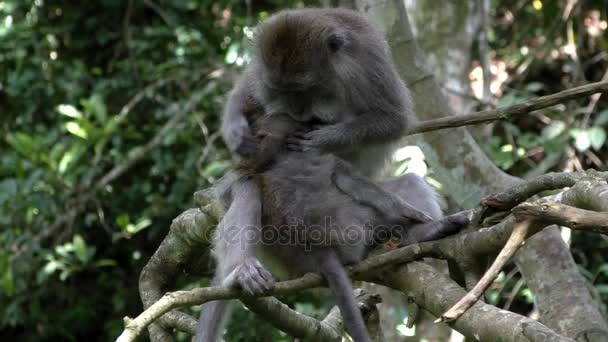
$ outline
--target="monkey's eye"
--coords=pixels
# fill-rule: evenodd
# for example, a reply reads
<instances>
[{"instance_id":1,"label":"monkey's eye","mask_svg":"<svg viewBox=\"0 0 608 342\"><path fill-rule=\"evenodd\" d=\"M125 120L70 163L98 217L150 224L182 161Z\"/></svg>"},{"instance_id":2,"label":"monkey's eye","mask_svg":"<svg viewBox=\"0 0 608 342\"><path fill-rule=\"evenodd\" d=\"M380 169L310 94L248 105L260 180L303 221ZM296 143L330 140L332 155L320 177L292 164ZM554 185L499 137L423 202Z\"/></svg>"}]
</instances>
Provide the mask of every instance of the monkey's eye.
<instances>
[{"instance_id":1,"label":"monkey's eye","mask_svg":"<svg viewBox=\"0 0 608 342\"><path fill-rule=\"evenodd\" d=\"M343 47L345 43L345 39L341 35L335 34L331 34L327 39L327 45L331 52L336 52L341 48Z\"/></svg>"}]
</instances>

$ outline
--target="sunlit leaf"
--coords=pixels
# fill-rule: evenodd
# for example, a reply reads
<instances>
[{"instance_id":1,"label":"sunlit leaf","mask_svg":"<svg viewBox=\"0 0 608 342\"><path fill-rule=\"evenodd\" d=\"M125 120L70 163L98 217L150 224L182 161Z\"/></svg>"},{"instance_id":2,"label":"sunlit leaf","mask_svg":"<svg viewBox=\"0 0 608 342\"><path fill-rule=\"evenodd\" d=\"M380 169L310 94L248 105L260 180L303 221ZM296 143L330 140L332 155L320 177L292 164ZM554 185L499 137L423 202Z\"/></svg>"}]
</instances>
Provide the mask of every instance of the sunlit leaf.
<instances>
[{"instance_id":1,"label":"sunlit leaf","mask_svg":"<svg viewBox=\"0 0 608 342\"><path fill-rule=\"evenodd\" d=\"M544 127L541 134L544 138L548 139L552 139L563 133L566 127L566 125L563 121L557 120L553 120L550 124Z\"/></svg>"},{"instance_id":2,"label":"sunlit leaf","mask_svg":"<svg viewBox=\"0 0 608 342\"><path fill-rule=\"evenodd\" d=\"M525 288L520 292L525 299L527 303L533 303L535 297L531 290L527 288Z\"/></svg>"},{"instance_id":3,"label":"sunlit leaf","mask_svg":"<svg viewBox=\"0 0 608 342\"><path fill-rule=\"evenodd\" d=\"M526 90L529 92L533 93L538 92L538 91L543 89L544 88L544 84L539 82L532 82L526 85Z\"/></svg>"},{"instance_id":4,"label":"sunlit leaf","mask_svg":"<svg viewBox=\"0 0 608 342\"><path fill-rule=\"evenodd\" d=\"M589 136L589 132L586 130L577 129L573 129L570 131L570 135L575 139L575 146L578 151L583 152L587 150L588 150L591 145L591 141Z\"/></svg>"},{"instance_id":5,"label":"sunlit leaf","mask_svg":"<svg viewBox=\"0 0 608 342\"><path fill-rule=\"evenodd\" d=\"M148 218L144 218L140 220L135 224L128 224L125 229L128 234L133 235L146 228L151 225L152 221Z\"/></svg>"},{"instance_id":6,"label":"sunlit leaf","mask_svg":"<svg viewBox=\"0 0 608 342\"><path fill-rule=\"evenodd\" d=\"M228 47L228 49L225 56L225 63L230 64L234 64L236 61L238 57L239 44L233 43Z\"/></svg>"},{"instance_id":7,"label":"sunlit leaf","mask_svg":"<svg viewBox=\"0 0 608 342\"><path fill-rule=\"evenodd\" d=\"M56 109L58 113L59 113L66 116L77 119L81 119L82 117L82 113L75 108L74 106L67 104L60 104L62 105L58 105Z\"/></svg>"},{"instance_id":8,"label":"sunlit leaf","mask_svg":"<svg viewBox=\"0 0 608 342\"><path fill-rule=\"evenodd\" d=\"M66 130L72 134L87 140L88 135L87 133L79 123L75 121L70 121L65 124L65 126Z\"/></svg>"},{"instance_id":9,"label":"sunlit leaf","mask_svg":"<svg viewBox=\"0 0 608 342\"><path fill-rule=\"evenodd\" d=\"M59 163L58 170L59 174L64 174L65 172L72 163L80 157L85 150L84 146L78 144L74 144L68 151L64 153Z\"/></svg>"}]
</instances>

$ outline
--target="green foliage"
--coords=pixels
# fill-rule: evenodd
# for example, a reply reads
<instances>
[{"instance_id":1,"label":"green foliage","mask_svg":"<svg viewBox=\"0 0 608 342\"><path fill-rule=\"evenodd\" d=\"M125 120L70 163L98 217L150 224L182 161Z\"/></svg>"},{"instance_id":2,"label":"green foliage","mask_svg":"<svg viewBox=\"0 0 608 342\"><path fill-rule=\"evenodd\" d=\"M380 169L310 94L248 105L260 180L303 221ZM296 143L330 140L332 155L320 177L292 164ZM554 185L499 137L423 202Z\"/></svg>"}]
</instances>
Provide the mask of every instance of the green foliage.
<instances>
[{"instance_id":1,"label":"green foliage","mask_svg":"<svg viewBox=\"0 0 608 342\"><path fill-rule=\"evenodd\" d=\"M139 273L166 233L172 219L190 206L192 193L211 184L230 167L230 155L217 137L221 104L238 70L249 58L246 41L257 22L278 9L300 5L300 1L282 0L255 1L249 12L242 1L175 0L171 1L106 0L83 2L52 0L0 0L0 221L0 337L9 340L113 340L122 328L122 317L141 312L137 283ZM567 168L576 165L600 167L593 162L606 160L606 132L608 111L604 96L592 107L586 99L541 111L536 116L496 125L485 147L500 167L517 176ZM499 0L491 1L494 22L488 36L490 44L511 75L532 55L536 56L528 69L504 85L497 104L502 107L575 85L581 78L572 59L561 52L567 35L561 17L565 3L556 1L529 2ZM572 246L582 271L594 283L596 295L608 303L608 271L606 241L575 233ZM241 308L228 329L228 341L249 340L254 330L260 341L290 339ZM605 36L596 39L592 48L582 36L578 43L583 75L589 81L599 80L606 66L605 59L594 57L608 46ZM315 291L288 298L289 306L321 318L332 302ZM503 306L520 279L517 275L498 281L499 289L489 296L493 302ZM511 309L525 314L531 309L532 293L523 285L518 290ZM424 164L421 157L405 156L400 171ZM584 11L570 17L576 32L583 32ZM191 107L174 126L162 129L187 107ZM605 8L605 0L586 1L589 8ZM516 11L517 26L504 20L508 11ZM204 92L202 99L190 104L194 95Z\"/></svg>"},{"instance_id":2,"label":"green foliage","mask_svg":"<svg viewBox=\"0 0 608 342\"><path fill-rule=\"evenodd\" d=\"M245 56L242 43L257 18L291 2L255 3L254 18L247 18L244 3L235 1L219 2L200 0L148 2L107 0L89 2L1 0L0 5L0 117L0 232L0 303L0 337L30 340L79 340L93 336L104 341L115 339L122 327L121 317L142 311L137 290L137 275L166 232L172 219L190 206L193 192L208 185L223 174L230 165L230 156L216 136L223 97L236 73L232 64L242 64L242 58L223 63L229 55ZM163 131L162 127L189 104L191 108L171 129ZM200 101L190 104L192 95L208 89Z\"/></svg>"}]
</instances>

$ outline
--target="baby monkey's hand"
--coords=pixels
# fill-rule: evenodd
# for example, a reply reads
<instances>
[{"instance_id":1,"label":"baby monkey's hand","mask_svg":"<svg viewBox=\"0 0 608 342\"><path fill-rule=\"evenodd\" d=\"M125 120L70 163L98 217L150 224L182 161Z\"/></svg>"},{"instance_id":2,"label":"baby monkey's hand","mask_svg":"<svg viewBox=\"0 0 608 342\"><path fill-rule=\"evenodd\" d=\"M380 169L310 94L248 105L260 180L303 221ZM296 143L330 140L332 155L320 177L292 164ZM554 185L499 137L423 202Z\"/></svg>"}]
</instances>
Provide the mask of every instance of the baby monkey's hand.
<instances>
[{"instance_id":1,"label":"baby monkey's hand","mask_svg":"<svg viewBox=\"0 0 608 342\"><path fill-rule=\"evenodd\" d=\"M327 150L330 145L331 139L335 133L334 131L334 127L325 125L315 125L311 130L303 131L299 131L289 136L286 140L288 150L296 152L306 152L314 150Z\"/></svg>"}]
</instances>

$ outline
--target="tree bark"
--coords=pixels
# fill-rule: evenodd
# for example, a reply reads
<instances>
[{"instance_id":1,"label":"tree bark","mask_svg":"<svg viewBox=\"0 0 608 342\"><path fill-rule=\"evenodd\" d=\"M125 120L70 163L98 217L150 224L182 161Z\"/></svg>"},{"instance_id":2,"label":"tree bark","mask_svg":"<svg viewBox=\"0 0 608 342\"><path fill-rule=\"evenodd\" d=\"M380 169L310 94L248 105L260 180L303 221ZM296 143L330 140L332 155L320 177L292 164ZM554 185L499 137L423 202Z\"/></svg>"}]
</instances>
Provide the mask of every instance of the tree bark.
<instances>
[{"instance_id":1,"label":"tree bark","mask_svg":"<svg viewBox=\"0 0 608 342\"><path fill-rule=\"evenodd\" d=\"M537 301L548 308L552 308L552 315L542 315L541 320L561 333L571 337L576 337L581 327L577 322L584 321L593 322L601 330L608 330L608 326L595 306L586 285L586 281L578 271L570 253L559 235L550 232L542 232L528 242L517 255L517 263L530 287L537 290L536 295ZM484 194L502 192L521 181L504 173L488 158L464 127L445 131L425 133L421 146L436 178L440 180L449 197L462 208L470 208L476 206ZM416 42L403 2L399 1L389 1L364 7L372 19L386 31L397 67L412 92L418 119L427 120L453 113L448 102L429 67L428 59ZM556 282L556 276L562 282L572 285L568 290L582 310L571 310L571 306L561 306L559 297L540 290ZM543 253L550 249L553 253Z\"/></svg>"}]
</instances>

